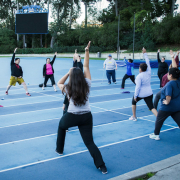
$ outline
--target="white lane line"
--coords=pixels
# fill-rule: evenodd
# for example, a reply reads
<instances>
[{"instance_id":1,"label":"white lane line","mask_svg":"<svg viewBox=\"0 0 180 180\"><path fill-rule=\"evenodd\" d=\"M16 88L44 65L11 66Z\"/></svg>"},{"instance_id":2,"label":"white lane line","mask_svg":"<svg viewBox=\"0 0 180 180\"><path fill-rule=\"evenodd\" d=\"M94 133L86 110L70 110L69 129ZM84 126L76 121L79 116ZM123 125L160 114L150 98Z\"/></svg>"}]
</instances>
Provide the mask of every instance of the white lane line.
<instances>
[{"instance_id":1,"label":"white lane line","mask_svg":"<svg viewBox=\"0 0 180 180\"><path fill-rule=\"evenodd\" d=\"M54 133L52 134L41 136L36 137L32 138L24 139L16 141L13 141L9 142L0 144L0 146L10 144L12 144L25 141L37 139L47 137L56 135L58 133ZM132 120L126 119L127 120L122 120L108 123L102 124L97 125L93 126L93 128L100 127L108 125L120 123L129 121L133 121ZM139 119L144 121L148 121L154 123L155 123L154 121L146 119L143 119L143 117L140 117ZM178 127L173 126L171 125L165 124L163 125L169 126L173 128L180 128ZM79 130L77 129L73 130L69 130L68 132L77 131ZM55 118L58 119L60 118Z\"/></svg>"},{"instance_id":2,"label":"white lane line","mask_svg":"<svg viewBox=\"0 0 180 180\"><path fill-rule=\"evenodd\" d=\"M155 121L143 118L144 117L139 117L139 119L146 121L153 122L155 125ZM176 127L171 125L166 124L162 124L173 128L177 128Z\"/></svg>"},{"instance_id":3,"label":"white lane line","mask_svg":"<svg viewBox=\"0 0 180 180\"><path fill-rule=\"evenodd\" d=\"M55 119L50 119L37 121L25 123L12 125L6 126L4 126L0 127L0 129L12 127L24 125L33 124L34 123L38 123L43 122L56 120L61 118L53 118Z\"/></svg>"},{"instance_id":4,"label":"white lane line","mask_svg":"<svg viewBox=\"0 0 180 180\"><path fill-rule=\"evenodd\" d=\"M24 123L20 124L16 124L7 126L4 126L0 127L0 130L2 128L6 128L11 127L24 125L36 123L40 122L49 121L53 120L60 119L60 117L58 118L50 119L37 121ZM103 110L105 111L92 112L92 114L96 114L105 112L109 112L109 110ZM128 107L119 108L115 109L111 109L114 111L114 110L118 110L132 107L130 106ZM143 106L147 104L142 104L144 105L136 105L139 106ZM58 108L53 108L56 109ZM10 114L13 115L15 114ZM48 110L50 110L49 108Z\"/></svg>"},{"instance_id":5,"label":"white lane line","mask_svg":"<svg viewBox=\"0 0 180 180\"><path fill-rule=\"evenodd\" d=\"M19 106L23 106L21 105L25 106L23 105L29 105L33 104L33 105L41 103L55 102L59 102L64 99L61 98L58 100L44 101L39 102L35 102L23 104L19 104L15 105L5 106L3 104L4 108L9 107L17 106L15 107Z\"/></svg>"},{"instance_id":6,"label":"white lane line","mask_svg":"<svg viewBox=\"0 0 180 180\"><path fill-rule=\"evenodd\" d=\"M45 109L44 109L32 111L29 111L17 113L10 114L0 115L0 117L3 116L15 115L16 114L28 113L40 111L46 111L56 109L62 108L60 107L57 108Z\"/></svg>"},{"instance_id":7,"label":"white lane line","mask_svg":"<svg viewBox=\"0 0 180 180\"><path fill-rule=\"evenodd\" d=\"M28 88L29 91L30 89L30 92L41 93L43 93L41 91L39 92L33 90L31 91L31 89L38 89L36 88ZM16 87L14 88L17 88L10 91L17 91L17 89L21 90L22 89L24 91L22 88ZM92 86L92 88L95 87L95 88L98 87L102 87L107 86L109 85L104 85L102 86ZM44 90L44 92L53 92L53 90ZM13 95L18 95L23 93L16 93L14 94L10 94ZM158 84L151 84L151 86L156 85L160 85ZM132 84L132 86L133 88L133 84L131 83L125 83L128 84ZM94 91L101 91L99 90L91 90ZM3 92L5 91L0 91L0 93ZM111 89L107 89L107 90L111 90L112 88ZM116 89L120 89L118 88L113 88ZM117 85L112 86L114 87ZM152 81L155 82L157 81ZM131 88L131 87L127 87L130 88ZM135 91L130 91L133 92ZM59 89L58 91L60 91ZM1 97L1 93L0 95Z\"/></svg>"},{"instance_id":8,"label":"white lane line","mask_svg":"<svg viewBox=\"0 0 180 180\"><path fill-rule=\"evenodd\" d=\"M95 106L93 106L90 104L91 107L93 107L107 111L119 114L128 116L132 116L130 115L126 115L128 114L121 113L111 110L109 110Z\"/></svg>"},{"instance_id":9,"label":"white lane line","mask_svg":"<svg viewBox=\"0 0 180 180\"><path fill-rule=\"evenodd\" d=\"M83 150L85 151L74 152L76 153L71 153L69 154L56 157L43 160L36 162L31 163L22 165L21 166L17 166L15 167L2 170L0 170L0 173L9 171L22 168L24 167L28 167L29 166L38 164L54 160L67 157L78 154L89 151L87 150ZM133 138L132 138L125 140L109 144L101 146L97 147L99 148L102 148L114 145L119 144L126 142L127 142L138 139L149 136L149 134L145 134L147 135L140 136ZM178 129L176 128L172 128L165 130L161 131L161 133L175 129Z\"/></svg>"}]
</instances>

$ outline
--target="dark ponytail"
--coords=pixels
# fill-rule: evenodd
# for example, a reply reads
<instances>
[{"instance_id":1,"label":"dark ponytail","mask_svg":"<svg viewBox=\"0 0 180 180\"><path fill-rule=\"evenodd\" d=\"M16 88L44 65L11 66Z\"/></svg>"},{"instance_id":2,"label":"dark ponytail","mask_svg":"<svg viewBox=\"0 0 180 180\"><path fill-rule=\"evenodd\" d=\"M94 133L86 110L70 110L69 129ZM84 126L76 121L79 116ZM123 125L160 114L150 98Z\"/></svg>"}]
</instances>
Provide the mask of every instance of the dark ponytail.
<instances>
[{"instance_id":1,"label":"dark ponytail","mask_svg":"<svg viewBox=\"0 0 180 180\"><path fill-rule=\"evenodd\" d=\"M180 76L180 70L177 68L173 68L169 69L169 75L173 75L172 76L174 79L178 79Z\"/></svg>"}]
</instances>

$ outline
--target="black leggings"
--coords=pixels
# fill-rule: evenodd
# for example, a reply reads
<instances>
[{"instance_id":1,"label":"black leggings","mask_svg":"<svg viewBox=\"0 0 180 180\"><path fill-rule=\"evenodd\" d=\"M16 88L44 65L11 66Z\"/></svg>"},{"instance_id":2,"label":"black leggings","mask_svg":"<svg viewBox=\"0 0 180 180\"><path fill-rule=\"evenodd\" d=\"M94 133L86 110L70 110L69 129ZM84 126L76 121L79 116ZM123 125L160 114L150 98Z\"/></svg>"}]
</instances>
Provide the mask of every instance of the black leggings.
<instances>
[{"instance_id":1,"label":"black leggings","mask_svg":"<svg viewBox=\"0 0 180 180\"><path fill-rule=\"evenodd\" d=\"M95 144L93 138L92 129L93 131L93 125L92 116L91 112L84 114L79 115L66 112L68 113L64 114L59 123L57 138L56 149L59 153L63 153L64 149L65 139L66 134L66 130L71 127L78 126L81 136L92 157L93 157L95 166L98 168L103 165L105 164L102 158L102 156L99 150Z\"/></svg>"},{"instance_id":2,"label":"black leggings","mask_svg":"<svg viewBox=\"0 0 180 180\"><path fill-rule=\"evenodd\" d=\"M129 78L130 78L133 83L135 84L135 76L134 75L128 76L130 75L125 74L122 81L121 88L124 88L125 84L125 80Z\"/></svg>"},{"instance_id":3,"label":"black leggings","mask_svg":"<svg viewBox=\"0 0 180 180\"><path fill-rule=\"evenodd\" d=\"M180 128L180 111L176 112L170 112L159 110L158 113L155 124L155 128L154 133L155 135L159 135L160 133L161 128L165 120L170 116L171 116L178 125Z\"/></svg>"},{"instance_id":4,"label":"black leggings","mask_svg":"<svg viewBox=\"0 0 180 180\"><path fill-rule=\"evenodd\" d=\"M137 98L137 102L133 99L135 98L134 97L133 95L132 101L132 105L137 105L135 104L142 99L144 99L144 100L147 105L150 111L151 110L154 108L153 103L153 94L147 97L142 98L138 97Z\"/></svg>"},{"instance_id":5,"label":"black leggings","mask_svg":"<svg viewBox=\"0 0 180 180\"><path fill-rule=\"evenodd\" d=\"M50 75L45 75L44 85L46 88L46 85L49 79L51 80L52 86L55 85L54 74Z\"/></svg>"}]
</instances>

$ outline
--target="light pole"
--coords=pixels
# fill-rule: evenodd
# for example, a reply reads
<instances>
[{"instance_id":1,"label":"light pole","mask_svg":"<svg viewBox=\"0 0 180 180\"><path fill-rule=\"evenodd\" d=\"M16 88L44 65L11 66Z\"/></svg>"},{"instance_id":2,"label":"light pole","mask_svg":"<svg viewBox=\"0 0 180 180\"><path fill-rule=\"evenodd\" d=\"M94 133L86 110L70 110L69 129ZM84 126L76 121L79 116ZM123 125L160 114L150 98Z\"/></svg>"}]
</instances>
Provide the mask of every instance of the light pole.
<instances>
[{"instance_id":1,"label":"light pole","mask_svg":"<svg viewBox=\"0 0 180 180\"><path fill-rule=\"evenodd\" d=\"M135 12L134 14L134 23L133 36L133 61L134 59L134 52L135 40Z\"/></svg>"},{"instance_id":2,"label":"light pole","mask_svg":"<svg viewBox=\"0 0 180 180\"><path fill-rule=\"evenodd\" d=\"M19 11L19 5L18 0L17 1L17 11ZM19 34L17 34L17 42L19 42Z\"/></svg>"},{"instance_id":3,"label":"light pole","mask_svg":"<svg viewBox=\"0 0 180 180\"><path fill-rule=\"evenodd\" d=\"M118 33L117 46L117 58L119 61L119 37L120 23L120 14L118 17Z\"/></svg>"}]
</instances>

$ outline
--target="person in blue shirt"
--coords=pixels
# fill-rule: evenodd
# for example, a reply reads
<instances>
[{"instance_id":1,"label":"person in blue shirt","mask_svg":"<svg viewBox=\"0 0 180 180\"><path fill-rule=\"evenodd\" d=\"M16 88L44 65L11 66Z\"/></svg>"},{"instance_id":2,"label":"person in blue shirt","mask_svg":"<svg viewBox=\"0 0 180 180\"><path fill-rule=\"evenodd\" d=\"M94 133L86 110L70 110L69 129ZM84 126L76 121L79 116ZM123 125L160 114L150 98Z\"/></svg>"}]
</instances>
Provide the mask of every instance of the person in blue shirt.
<instances>
[{"instance_id":1,"label":"person in blue shirt","mask_svg":"<svg viewBox=\"0 0 180 180\"><path fill-rule=\"evenodd\" d=\"M125 62L127 67L127 71L123 78L121 86L121 89L124 89L125 85L125 80L129 78L130 78L133 83L135 84L134 68L134 64L132 59L128 59L128 62L124 56L124 60Z\"/></svg>"},{"instance_id":2,"label":"person in blue shirt","mask_svg":"<svg viewBox=\"0 0 180 180\"><path fill-rule=\"evenodd\" d=\"M151 139L160 140L159 136L161 128L165 120L170 116L171 116L178 125L180 128L180 78L179 80L180 74L180 70L177 68L171 68L170 70L169 68L168 76L169 82L165 85L161 91L161 104L156 120L155 124L155 128L154 133L149 136Z\"/></svg>"}]
</instances>

